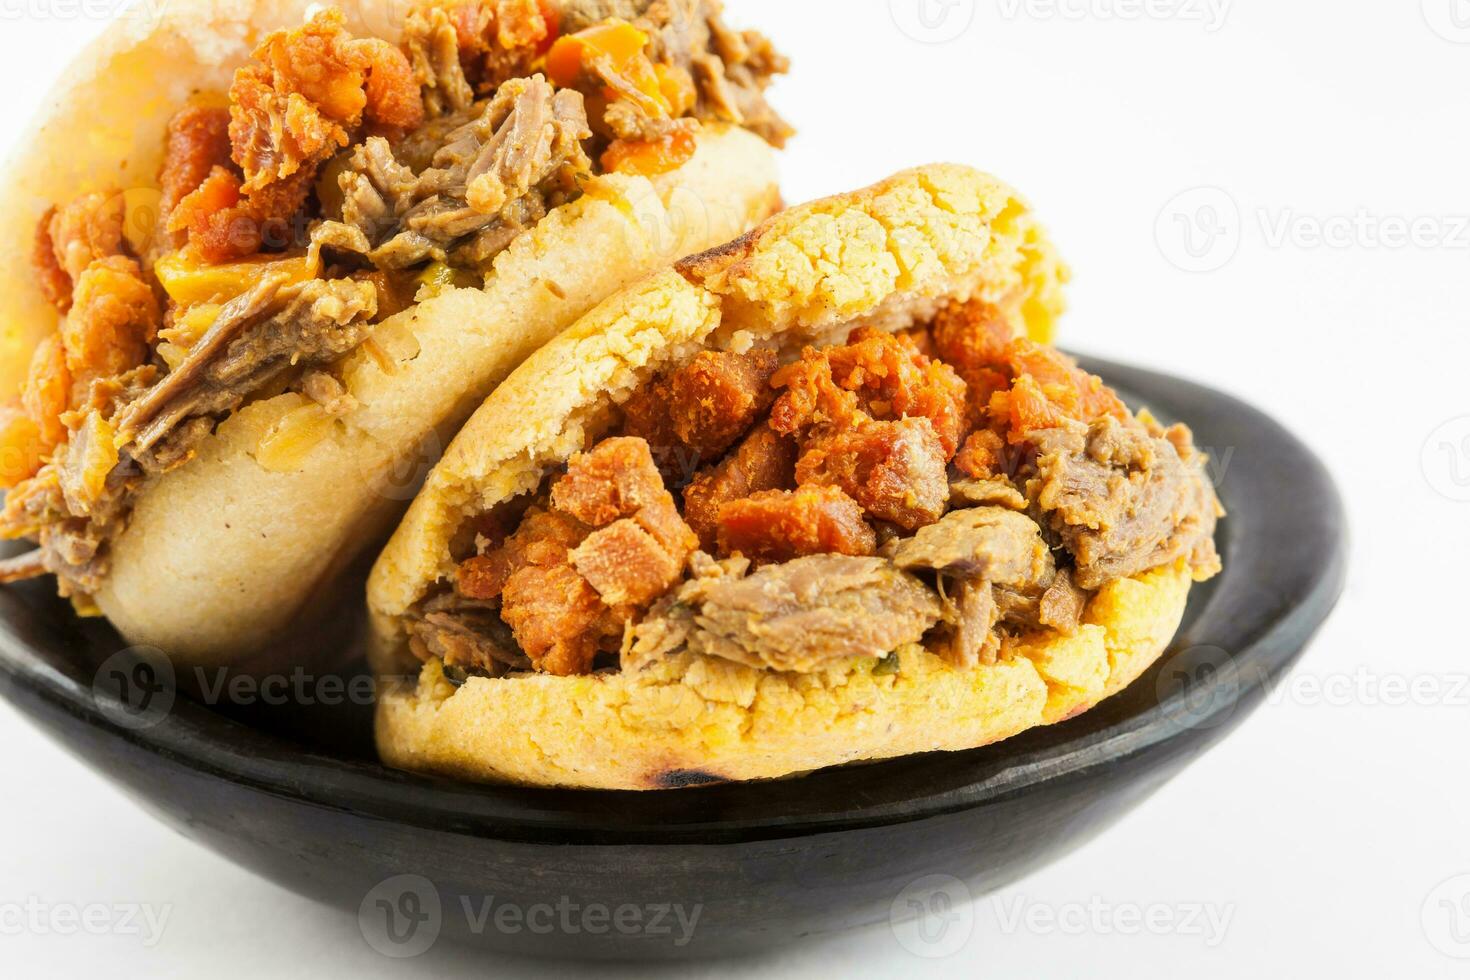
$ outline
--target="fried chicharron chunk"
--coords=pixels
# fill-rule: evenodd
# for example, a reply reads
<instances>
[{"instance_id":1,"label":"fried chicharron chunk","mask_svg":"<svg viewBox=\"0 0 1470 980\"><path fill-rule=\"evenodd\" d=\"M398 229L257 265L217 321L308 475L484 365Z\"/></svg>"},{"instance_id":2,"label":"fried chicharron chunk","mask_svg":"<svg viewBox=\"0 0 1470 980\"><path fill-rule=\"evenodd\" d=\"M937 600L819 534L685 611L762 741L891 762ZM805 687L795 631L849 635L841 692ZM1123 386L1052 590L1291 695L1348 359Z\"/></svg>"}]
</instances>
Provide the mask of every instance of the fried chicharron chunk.
<instances>
[{"instance_id":1,"label":"fried chicharron chunk","mask_svg":"<svg viewBox=\"0 0 1470 980\"><path fill-rule=\"evenodd\" d=\"M796 468L799 485L836 486L858 502L871 517L912 531L938 520L943 514L950 495L943 448L927 418L910 418L895 422L868 421L813 441Z\"/></svg>"},{"instance_id":2,"label":"fried chicharron chunk","mask_svg":"<svg viewBox=\"0 0 1470 980\"><path fill-rule=\"evenodd\" d=\"M724 505L762 492L795 488L796 441L773 431L767 424L756 428L723 462L700 473L684 492L684 518L699 537L703 549L711 553L717 551L720 513Z\"/></svg>"},{"instance_id":3,"label":"fried chicharron chunk","mask_svg":"<svg viewBox=\"0 0 1470 980\"><path fill-rule=\"evenodd\" d=\"M839 488L807 486L795 491L770 491L728 503L719 511L719 549L722 554L741 554L759 565L784 562L809 555L828 554L867 556L876 551L876 534L865 521L862 507Z\"/></svg>"},{"instance_id":4,"label":"fried chicharron chunk","mask_svg":"<svg viewBox=\"0 0 1470 980\"><path fill-rule=\"evenodd\" d=\"M776 395L770 383L778 365L775 351L759 350L744 354L706 351L671 373L640 389L624 406L624 433L647 441L664 474L676 484L687 483L699 467L717 460L750 430L770 406Z\"/></svg>"},{"instance_id":5,"label":"fried chicharron chunk","mask_svg":"<svg viewBox=\"0 0 1470 980\"><path fill-rule=\"evenodd\" d=\"M463 562L457 570L456 591L468 600L501 602L501 615L532 664L543 672L565 675L589 672L599 652L617 648L625 623L676 584L699 541L681 517L644 441L632 438L614 438L570 460L567 473L551 486L550 509L532 508L515 531L496 548Z\"/></svg>"}]
</instances>

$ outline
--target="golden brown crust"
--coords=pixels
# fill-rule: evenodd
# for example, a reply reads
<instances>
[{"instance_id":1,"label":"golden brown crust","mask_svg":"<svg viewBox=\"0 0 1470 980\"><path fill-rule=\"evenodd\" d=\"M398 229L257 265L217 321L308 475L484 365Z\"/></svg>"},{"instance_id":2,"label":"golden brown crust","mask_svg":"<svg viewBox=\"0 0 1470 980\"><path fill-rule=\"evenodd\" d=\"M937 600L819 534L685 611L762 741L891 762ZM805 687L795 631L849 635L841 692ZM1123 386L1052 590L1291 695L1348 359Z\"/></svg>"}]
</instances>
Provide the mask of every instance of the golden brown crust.
<instances>
[{"instance_id":1,"label":"golden brown crust","mask_svg":"<svg viewBox=\"0 0 1470 980\"><path fill-rule=\"evenodd\" d=\"M736 264L743 258L747 258L753 253L764 229L753 229L744 235L731 241L683 259L675 264L676 270L693 285L702 285L720 271Z\"/></svg>"}]
</instances>

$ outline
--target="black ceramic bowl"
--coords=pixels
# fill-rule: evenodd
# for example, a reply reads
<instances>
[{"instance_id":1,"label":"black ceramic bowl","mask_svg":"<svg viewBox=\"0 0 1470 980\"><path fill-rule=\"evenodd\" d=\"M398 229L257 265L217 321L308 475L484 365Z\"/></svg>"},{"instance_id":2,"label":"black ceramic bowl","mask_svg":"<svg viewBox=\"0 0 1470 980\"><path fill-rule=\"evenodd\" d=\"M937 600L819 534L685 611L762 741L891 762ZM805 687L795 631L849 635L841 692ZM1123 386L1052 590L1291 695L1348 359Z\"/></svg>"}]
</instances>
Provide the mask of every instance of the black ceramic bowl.
<instances>
[{"instance_id":1,"label":"black ceramic bowl","mask_svg":"<svg viewBox=\"0 0 1470 980\"><path fill-rule=\"evenodd\" d=\"M0 692L62 744L184 834L296 892L358 912L366 941L392 955L412 954L439 935L516 953L597 958L667 958L738 953L887 919L907 886L931 874L963 879L977 893L995 889L1076 847L1111 824L1246 718L1299 655L1340 595L1345 571L1345 526L1340 501L1324 468L1304 446L1267 417L1230 397L1192 384L1116 364L1090 362L1087 366L1162 418L1187 419L1213 456L1222 498L1231 512L1219 535L1226 572L1195 591L1173 650L1131 688L1081 717L989 748L844 768L777 783L704 787L654 793L565 792L472 786L388 771L371 755L371 710L320 685L315 708L216 710L186 696L153 700L154 677L145 668L97 669L123 645L106 627L81 624L39 587L0 591ZM699 915L689 942L674 914Z\"/></svg>"}]
</instances>

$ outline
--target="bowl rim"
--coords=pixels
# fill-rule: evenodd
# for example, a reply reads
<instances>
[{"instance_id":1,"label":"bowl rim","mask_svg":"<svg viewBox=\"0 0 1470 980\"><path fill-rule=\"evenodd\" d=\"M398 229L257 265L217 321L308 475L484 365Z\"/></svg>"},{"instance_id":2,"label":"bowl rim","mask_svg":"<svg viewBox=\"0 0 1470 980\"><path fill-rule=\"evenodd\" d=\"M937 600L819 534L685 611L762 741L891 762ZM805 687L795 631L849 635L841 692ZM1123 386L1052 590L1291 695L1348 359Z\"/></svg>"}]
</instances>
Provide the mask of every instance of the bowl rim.
<instances>
[{"instance_id":1,"label":"bowl rim","mask_svg":"<svg viewBox=\"0 0 1470 980\"><path fill-rule=\"evenodd\" d=\"M60 712L147 753L155 761L297 801L420 828L512 840L592 844L716 843L801 836L915 821L984 806L1170 743L1207 746L1220 738L1259 704L1324 623L1343 591L1347 565L1347 533L1343 502L1325 466L1308 448L1275 421L1234 397L1183 379L1085 357L1083 365L1166 417L1191 419L1212 437L1205 447L1229 445L1234 458L1220 475L1222 498L1239 511L1220 526L1227 571L1218 581L1196 587L1175 646L1189 650L1229 650L1207 677L1166 692L1156 685L1157 702L1141 709L1108 712L1128 691L1068 722L968 753L937 753L820 771L795 780L641 792L578 791L479 785L408 773L306 749L181 697L162 720L145 729L118 725L109 715L108 694L95 689L77 658L40 655L45 637L53 647L66 641L24 621L37 593L18 589L0 592L0 692L31 715ZM872 792L874 775L907 776L922 769L914 788L897 795ZM1270 556L1265 550L1287 527L1295 533L1289 554ZM1235 605L1254 598L1258 617L1242 624ZM1213 631L1233 627L1236 632L1215 645ZM1278 600L1268 609L1260 601L1269 595ZM1293 492L1278 493L1285 479Z\"/></svg>"}]
</instances>

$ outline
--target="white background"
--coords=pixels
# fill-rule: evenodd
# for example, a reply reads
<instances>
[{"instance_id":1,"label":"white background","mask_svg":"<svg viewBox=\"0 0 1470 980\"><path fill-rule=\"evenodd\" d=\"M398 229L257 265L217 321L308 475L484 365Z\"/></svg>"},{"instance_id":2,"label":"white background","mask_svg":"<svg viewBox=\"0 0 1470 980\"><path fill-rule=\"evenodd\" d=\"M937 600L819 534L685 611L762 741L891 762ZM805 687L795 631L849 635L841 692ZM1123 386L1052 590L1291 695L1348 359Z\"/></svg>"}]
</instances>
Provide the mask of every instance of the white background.
<instances>
[{"instance_id":1,"label":"white background","mask_svg":"<svg viewBox=\"0 0 1470 980\"><path fill-rule=\"evenodd\" d=\"M930 31L914 16L917 0L729 0L732 22L765 28L796 61L777 99L803 132L783 164L789 201L856 187L904 166L946 158L976 164L1017 184L1040 209L1077 272L1063 338L1069 346L1196 377L1255 401L1299 432L1329 460L1351 504L1353 576L1341 608L1288 685L1248 725L1109 833L1017 886L964 908L935 959L916 958L886 925L737 965L701 966L698 975L893 975L1063 977L1466 976L1470 942L1470 900L1456 920L1442 900L1470 896L1470 825L1465 556L1470 547L1470 333L1470 124L1470 5L1460 0L1315 0L1089 0L928 0ZM390 976L404 969L365 946L354 917L299 900L175 836L2 708L0 751L7 792L0 814L0 903L143 903L172 910L160 941L149 950L138 936L0 934L0 973L9 976ZM0 134L9 142L74 48L102 27L65 0L0 0ZM441 945L413 964L441 976L534 975L542 966L480 959ZM1175 920L1168 935L1125 934L1108 916L1132 909ZM1195 908L1229 921L1222 935L1181 925ZM1402 242L1405 224L1417 221L1418 243Z\"/></svg>"}]
</instances>

